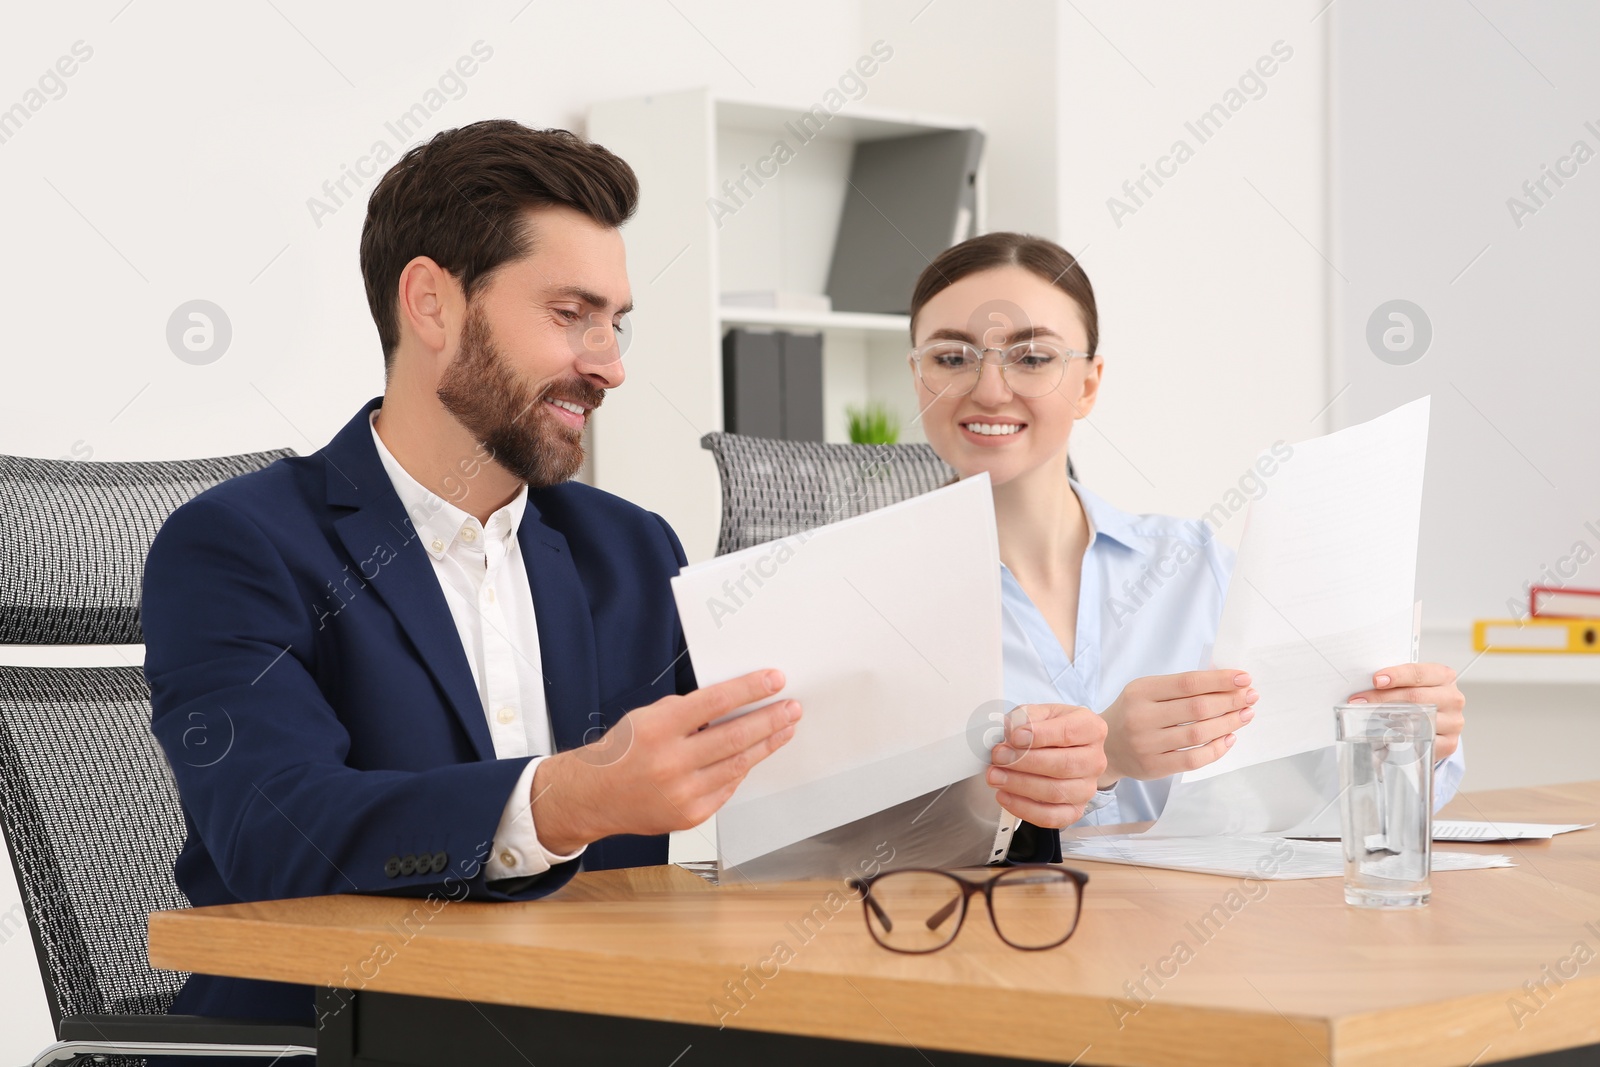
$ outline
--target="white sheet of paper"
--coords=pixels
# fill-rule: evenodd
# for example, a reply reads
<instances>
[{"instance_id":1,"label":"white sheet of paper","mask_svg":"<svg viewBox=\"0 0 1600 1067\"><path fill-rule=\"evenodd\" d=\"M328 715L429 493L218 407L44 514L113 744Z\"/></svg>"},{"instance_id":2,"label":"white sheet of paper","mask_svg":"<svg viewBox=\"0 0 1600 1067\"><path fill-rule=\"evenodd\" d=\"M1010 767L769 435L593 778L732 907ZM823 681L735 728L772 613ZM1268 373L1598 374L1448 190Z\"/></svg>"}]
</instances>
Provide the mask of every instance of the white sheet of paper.
<instances>
[{"instance_id":1,"label":"white sheet of paper","mask_svg":"<svg viewBox=\"0 0 1600 1067\"><path fill-rule=\"evenodd\" d=\"M1334 742L1333 705L1370 686L1373 671L1412 659L1415 577L1430 402L1425 396L1368 422L1296 445L1250 510L1211 656L1216 666L1248 670L1260 695L1252 722L1238 731L1235 746L1208 767L1184 773L1183 782L1199 781L1245 767L1327 746Z\"/></svg>"},{"instance_id":2,"label":"white sheet of paper","mask_svg":"<svg viewBox=\"0 0 1600 1067\"><path fill-rule=\"evenodd\" d=\"M1595 824L1558 824L1434 819L1433 825L1433 840L1438 841L1491 841L1548 840L1559 834L1592 828Z\"/></svg>"},{"instance_id":3,"label":"white sheet of paper","mask_svg":"<svg viewBox=\"0 0 1600 1067\"><path fill-rule=\"evenodd\" d=\"M1291 840L1265 835L1227 835L1198 838L1162 838L1139 835L1105 835L1062 840L1063 858L1068 862L1078 859L1171 869L1241 878L1251 877L1263 880L1286 880L1343 876L1344 868L1342 845L1337 842ZM1515 866L1508 856L1432 851L1432 870L1438 872Z\"/></svg>"},{"instance_id":4,"label":"white sheet of paper","mask_svg":"<svg viewBox=\"0 0 1600 1067\"><path fill-rule=\"evenodd\" d=\"M1594 824L1556 824L1434 819L1432 841L1482 842L1532 840L1549 840L1559 834L1593 828ZM1324 840L1339 840L1337 833L1323 828L1302 831L1298 828L1277 836Z\"/></svg>"},{"instance_id":5,"label":"white sheet of paper","mask_svg":"<svg viewBox=\"0 0 1600 1067\"><path fill-rule=\"evenodd\" d=\"M797 698L805 710L792 741L752 770L716 818L719 861L730 867L983 772L988 755L971 741L974 720L988 726L987 712L1003 696L1000 627L1000 570L990 482L986 474L851 519L688 567L671 582L697 679L705 686L763 668L780 668L788 681L778 698Z\"/></svg>"}]
</instances>

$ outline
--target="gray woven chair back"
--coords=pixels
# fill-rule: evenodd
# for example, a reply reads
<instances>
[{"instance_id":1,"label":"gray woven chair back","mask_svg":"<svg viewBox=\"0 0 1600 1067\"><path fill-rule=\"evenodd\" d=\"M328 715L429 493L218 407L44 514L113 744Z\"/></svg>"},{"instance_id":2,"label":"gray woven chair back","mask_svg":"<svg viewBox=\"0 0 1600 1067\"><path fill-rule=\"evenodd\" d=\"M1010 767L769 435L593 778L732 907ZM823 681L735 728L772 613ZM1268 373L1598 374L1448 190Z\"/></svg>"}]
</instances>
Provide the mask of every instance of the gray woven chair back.
<instances>
[{"instance_id":1,"label":"gray woven chair back","mask_svg":"<svg viewBox=\"0 0 1600 1067\"><path fill-rule=\"evenodd\" d=\"M111 644L143 642L138 616L144 561L155 535L172 510L209 487L294 454L290 449L186 461L88 462L0 456L0 644Z\"/></svg>"},{"instance_id":2,"label":"gray woven chair back","mask_svg":"<svg viewBox=\"0 0 1600 1067\"><path fill-rule=\"evenodd\" d=\"M700 444L714 455L722 482L722 518L717 554L722 555L864 513L933 490L951 481L956 475L926 444L868 445L787 441L718 432L703 435Z\"/></svg>"},{"instance_id":3,"label":"gray woven chair back","mask_svg":"<svg viewBox=\"0 0 1600 1067\"><path fill-rule=\"evenodd\" d=\"M171 771L151 732L148 690L139 667L53 668L0 666L0 814L46 981L46 992L54 1018L77 1014L161 1014L167 1010L186 976L149 969L145 951L146 916L151 911L189 906L173 881L173 862L181 846L185 825ZM212 759L224 751L231 737L197 737L196 758Z\"/></svg>"}]
</instances>

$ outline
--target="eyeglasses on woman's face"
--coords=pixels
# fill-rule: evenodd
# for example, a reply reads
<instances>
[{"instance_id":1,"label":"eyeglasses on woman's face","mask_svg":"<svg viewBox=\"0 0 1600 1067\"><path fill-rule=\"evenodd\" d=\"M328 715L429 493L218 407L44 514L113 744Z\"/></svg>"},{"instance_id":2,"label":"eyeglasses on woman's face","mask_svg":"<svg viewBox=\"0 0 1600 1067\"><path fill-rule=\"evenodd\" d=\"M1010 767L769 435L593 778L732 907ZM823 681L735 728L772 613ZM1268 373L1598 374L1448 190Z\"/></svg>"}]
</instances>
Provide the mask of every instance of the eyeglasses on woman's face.
<instances>
[{"instance_id":1,"label":"eyeglasses on woman's face","mask_svg":"<svg viewBox=\"0 0 1600 1067\"><path fill-rule=\"evenodd\" d=\"M998 353L998 358L989 361L997 365L1008 387L1015 395L1032 398L1043 396L1055 390L1063 379L1067 365L1076 359L1094 360L1093 355L1048 341L1036 340L1021 341L1002 348L982 348L965 341L940 340L913 349L910 355L922 386L937 395L955 397L966 395L976 387L988 353Z\"/></svg>"},{"instance_id":2,"label":"eyeglasses on woman's face","mask_svg":"<svg viewBox=\"0 0 1600 1067\"><path fill-rule=\"evenodd\" d=\"M968 900L975 894L983 895L996 933L1008 946L1031 951L1053 948L1066 942L1076 930L1088 874L1068 868L1043 863L1011 866L979 881L941 870L916 868L887 871L866 879L851 879L849 885L861 891L867 927L877 943L893 951L914 954L931 953L951 944L966 918Z\"/></svg>"}]
</instances>

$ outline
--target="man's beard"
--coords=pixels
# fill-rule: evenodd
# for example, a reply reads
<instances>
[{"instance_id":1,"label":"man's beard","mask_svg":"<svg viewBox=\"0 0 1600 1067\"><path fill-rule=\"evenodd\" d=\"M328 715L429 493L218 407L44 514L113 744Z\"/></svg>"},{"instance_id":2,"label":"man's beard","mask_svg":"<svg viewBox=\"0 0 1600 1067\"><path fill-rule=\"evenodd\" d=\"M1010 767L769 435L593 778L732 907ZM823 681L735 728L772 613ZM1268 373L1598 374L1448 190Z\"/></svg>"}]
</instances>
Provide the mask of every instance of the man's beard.
<instances>
[{"instance_id":1,"label":"man's beard","mask_svg":"<svg viewBox=\"0 0 1600 1067\"><path fill-rule=\"evenodd\" d=\"M534 488L552 486L572 478L584 461L581 431L562 423L548 408L548 399L565 399L592 410L601 404L605 392L582 378L550 383L536 392L514 374L493 342L489 325L480 308L469 306L461 339L461 349L442 375L436 394L443 405L488 451L496 462Z\"/></svg>"}]
</instances>

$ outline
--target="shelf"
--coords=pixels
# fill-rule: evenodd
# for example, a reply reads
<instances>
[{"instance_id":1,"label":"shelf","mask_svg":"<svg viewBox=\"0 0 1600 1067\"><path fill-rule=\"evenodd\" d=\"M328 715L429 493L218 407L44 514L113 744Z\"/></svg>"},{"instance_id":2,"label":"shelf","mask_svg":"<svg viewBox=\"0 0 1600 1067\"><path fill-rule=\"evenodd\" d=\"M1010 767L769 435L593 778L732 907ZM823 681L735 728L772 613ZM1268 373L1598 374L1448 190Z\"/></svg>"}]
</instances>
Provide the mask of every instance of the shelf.
<instances>
[{"instance_id":1,"label":"shelf","mask_svg":"<svg viewBox=\"0 0 1600 1067\"><path fill-rule=\"evenodd\" d=\"M767 326L809 330L851 330L878 333L897 333L909 340L910 318L905 315L847 312L828 312L797 310L787 310L722 306L718 311L720 321L725 325Z\"/></svg>"},{"instance_id":2,"label":"shelf","mask_svg":"<svg viewBox=\"0 0 1600 1067\"><path fill-rule=\"evenodd\" d=\"M1461 684L1541 684L1600 685L1600 654L1513 653L1480 653L1472 649L1470 632L1466 630L1425 630L1422 642L1422 658L1426 661L1447 663L1457 671Z\"/></svg>"},{"instance_id":3,"label":"shelf","mask_svg":"<svg viewBox=\"0 0 1600 1067\"><path fill-rule=\"evenodd\" d=\"M739 292L823 293L827 285L857 144L982 125L956 117L858 107L855 100L823 120L810 99L782 102L721 98L702 88L597 102L590 109L586 135L629 161L648 195L627 227L628 259L650 282L648 325L644 306L634 315L641 334L664 339L634 373L650 375L646 385L612 393L597 420L589 452L593 484L661 515L673 526L691 562L710 558L717 543L721 512L720 476L699 444L701 434L723 426L722 344L729 326L825 334L823 358L824 439L846 440L848 407L883 402L900 416L904 441L923 438L908 361L910 334L908 316L723 307L720 294ZM976 178L975 229L985 232L984 178L981 164Z\"/></svg>"},{"instance_id":4,"label":"shelf","mask_svg":"<svg viewBox=\"0 0 1600 1067\"><path fill-rule=\"evenodd\" d=\"M787 123L807 131L807 136L847 142L858 142L909 136L942 130L981 128L978 122L953 117L855 107L853 101L846 108L832 114L819 130L814 116L805 107L720 97L714 100L715 121L725 129L756 133L766 136L781 136ZM811 126L802 127L802 121L810 117Z\"/></svg>"}]
</instances>

